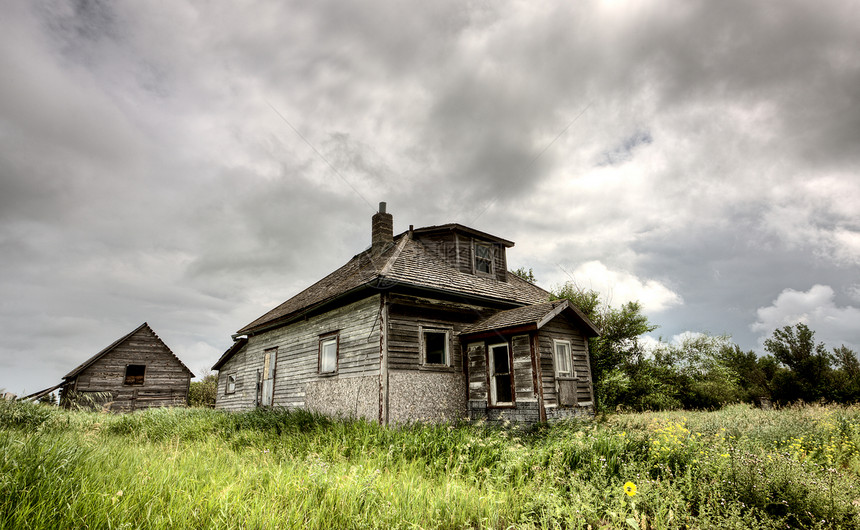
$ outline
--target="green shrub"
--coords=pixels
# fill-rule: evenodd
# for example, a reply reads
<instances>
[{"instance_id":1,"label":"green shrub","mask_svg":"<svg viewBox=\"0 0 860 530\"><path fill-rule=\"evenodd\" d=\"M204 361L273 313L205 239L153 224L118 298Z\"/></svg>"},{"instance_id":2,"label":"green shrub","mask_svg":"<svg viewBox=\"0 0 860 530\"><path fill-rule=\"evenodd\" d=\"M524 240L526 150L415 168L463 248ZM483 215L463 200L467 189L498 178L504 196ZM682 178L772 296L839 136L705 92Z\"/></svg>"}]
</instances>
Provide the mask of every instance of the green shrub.
<instances>
[{"instance_id":1,"label":"green shrub","mask_svg":"<svg viewBox=\"0 0 860 530\"><path fill-rule=\"evenodd\" d=\"M200 381L192 381L189 386L188 405L194 407L200 407L213 408L215 407L217 388L217 375L213 374L208 374Z\"/></svg>"}]
</instances>

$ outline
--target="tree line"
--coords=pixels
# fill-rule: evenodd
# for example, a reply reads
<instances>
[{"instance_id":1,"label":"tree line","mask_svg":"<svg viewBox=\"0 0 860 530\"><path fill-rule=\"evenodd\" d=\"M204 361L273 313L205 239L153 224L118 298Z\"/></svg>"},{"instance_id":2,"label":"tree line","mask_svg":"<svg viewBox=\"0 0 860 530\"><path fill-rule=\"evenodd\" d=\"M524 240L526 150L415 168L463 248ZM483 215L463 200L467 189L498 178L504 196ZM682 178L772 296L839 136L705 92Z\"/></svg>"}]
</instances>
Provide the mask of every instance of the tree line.
<instances>
[{"instance_id":1,"label":"tree line","mask_svg":"<svg viewBox=\"0 0 860 530\"><path fill-rule=\"evenodd\" d=\"M616 308L602 300L596 291L580 288L572 281L552 291L555 299L569 299L601 329L603 335L589 340L593 381L598 410L614 410L715 409L729 403L740 402L787 404L800 401L809 402L821 401L847 403L860 402L860 362L855 352L844 345L831 349L814 339L814 331L802 323L777 329L763 344L767 355L759 356L753 351L744 351L727 336L696 333L683 336L679 341L668 343L660 340L656 347L644 348L643 335L659 327L649 321L638 302L628 302Z\"/></svg>"}]
</instances>

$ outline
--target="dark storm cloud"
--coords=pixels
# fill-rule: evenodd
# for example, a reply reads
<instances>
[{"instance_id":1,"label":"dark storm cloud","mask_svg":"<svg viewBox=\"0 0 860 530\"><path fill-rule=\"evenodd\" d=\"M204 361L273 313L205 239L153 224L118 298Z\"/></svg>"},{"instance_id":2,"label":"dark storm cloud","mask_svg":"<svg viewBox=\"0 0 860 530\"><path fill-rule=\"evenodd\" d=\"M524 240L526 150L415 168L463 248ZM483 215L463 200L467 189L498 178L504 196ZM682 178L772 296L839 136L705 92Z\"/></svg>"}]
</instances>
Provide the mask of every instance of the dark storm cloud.
<instances>
[{"instance_id":1,"label":"dark storm cloud","mask_svg":"<svg viewBox=\"0 0 860 530\"><path fill-rule=\"evenodd\" d=\"M547 288L582 270L647 303L666 337L689 331L730 332L752 348L767 326L804 310L822 322L850 318L860 301L851 297L860 265L858 154L860 139L860 16L857 2L647 2L523 3L297 2L249 4L50 2L35 5L21 1L4 4L0 27L0 128L0 320L12 334L0 351L0 362L15 379L0 379L0 387L46 387L84 359L146 320L195 372L212 364L236 330L368 247L370 215L379 201L388 201L396 229L458 221L518 242L508 257L511 266L531 266ZM828 326L832 339L860 345L847 325ZM36 375L17 359L37 358L45 369Z\"/></svg>"}]
</instances>

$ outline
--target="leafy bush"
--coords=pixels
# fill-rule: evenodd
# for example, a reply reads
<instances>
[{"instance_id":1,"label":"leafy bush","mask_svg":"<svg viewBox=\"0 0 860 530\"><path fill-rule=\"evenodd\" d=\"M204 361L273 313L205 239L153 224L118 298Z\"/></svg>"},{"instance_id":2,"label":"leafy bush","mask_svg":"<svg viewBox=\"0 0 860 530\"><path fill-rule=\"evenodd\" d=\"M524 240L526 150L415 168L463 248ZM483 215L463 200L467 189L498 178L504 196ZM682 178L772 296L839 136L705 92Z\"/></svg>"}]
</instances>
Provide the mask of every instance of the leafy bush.
<instances>
[{"instance_id":1,"label":"leafy bush","mask_svg":"<svg viewBox=\"0 0 860 530\"><path fill-rule=\"evenodd\" d=\"M200 381L192 381L189 386L188 405L194 407L204 407L213 408L215 407L217 388L217 374L208 374Z\"/></svg>"}]
</instances>

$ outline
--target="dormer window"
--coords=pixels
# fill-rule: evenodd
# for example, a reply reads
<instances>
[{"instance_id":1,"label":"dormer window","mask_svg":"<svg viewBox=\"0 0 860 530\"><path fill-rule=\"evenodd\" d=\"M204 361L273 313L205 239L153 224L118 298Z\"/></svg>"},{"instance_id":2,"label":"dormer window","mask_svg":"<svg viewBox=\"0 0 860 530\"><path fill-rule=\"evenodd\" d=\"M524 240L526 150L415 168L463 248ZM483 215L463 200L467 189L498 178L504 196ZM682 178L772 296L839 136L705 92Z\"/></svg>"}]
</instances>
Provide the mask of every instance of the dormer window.
<instances>
[{"instance_id":1,"label":"dormer window","mask_svg":"<svg viewBox=\"0 0 860 530\"><path fill-rule=\"evenodd\" d=\"M482 243L475 243L475 261L474 265L476 273L487 274L493 274L493 250L491 245Z\"/></svg>"}]
</instances>

